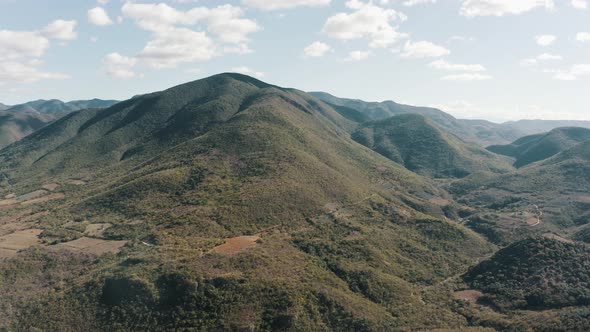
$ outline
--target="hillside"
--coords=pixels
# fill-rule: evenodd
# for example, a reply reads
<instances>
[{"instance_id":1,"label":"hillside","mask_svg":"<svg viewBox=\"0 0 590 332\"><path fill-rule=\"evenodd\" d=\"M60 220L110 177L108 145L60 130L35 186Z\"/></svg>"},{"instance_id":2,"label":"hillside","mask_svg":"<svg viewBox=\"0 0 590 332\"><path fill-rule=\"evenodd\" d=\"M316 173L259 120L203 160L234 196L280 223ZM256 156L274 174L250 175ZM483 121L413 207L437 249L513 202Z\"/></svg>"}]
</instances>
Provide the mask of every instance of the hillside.
<instances>
[{"instance_id":1,"label":"hillside","mask_svg":"<svg viewBox=\"0 0 590 332\"><path fill-rule=\"evenodd\" d=\"M0 103L0 111L3 111L9 108L10 108L10 106Z\"/></svg>"},{"instance_id":2,"label":"hillside","mask_svg":"<svg viewBox=\"0 0 590 332\"><path fill-rule=\"evenodd\" d=\"M461 178L475 172L486 171L497 172L507 172L512 169L504 159L497 156L474 144L468 144L441 129L430 120L419 114L406 114L391 117L384 120L365 123L352 135L353 139L416 173L433 177L454 177Z\"/></svg>"},{"instance_id":3,"label":"hillside","mask_svg":"<svg viewBox=\"0 0 590 332\"><path fill-rule=\"evenodd\" d=\"M7 197L0 205L0 230L0 253L13 258L0 262L0 289L8 306L0 305L0 324L15 330L222 330L341 330L380 331L467 327L467 323L435 286L445 279L464 272L476 259L490 253L494 247L468 229L444 219L442 208L430 202L444 195L430 180L412 172L352 140L349 134L355 124L321 101L301 91L276 87L241 74L223 74L137 97L107 108L74 112L0 151L1 194Z\"/></svg>"},{"instance_id":4,"label":"hillside","mask_svg":"<svg viewBox=\"0 0 590 332\"><path fill-rule=\"evenodd\" d=\"M501 308L541 309L590 304L590 248L583 244L577 244L544 238L532 238L511 245L499 251L491 258L481 263L469 271L464 278L473 287L484 291L487 296L483 300L488 301Z\"/></svg>"},{"instance_id":5,"label":"hillside","mask_svg":"<svg viewBox=\"0 0 590 332\"><path fill-rule=\"evenodd\" d=\"M401 104L392 101L378 102L368 102L356 99L339 98L324 92L311 92L310 94L335 107L341 107L351 110L355 110L363 116L355 115L357 122L361 123L367 120L382 120L395 115L408 114L417 114L425 116L442 128L457 136L467 142L475 143L485 147L494 144L505 144L511 142L524 135L518 129L507 127L484 120L465 120L457 119L450 115L438 109L427 107L420 107Z\"/></svg>"},{"instance_id":6,"label":"hillside","mask_svg":"<svg viewBox=\"0 0 590 332\"><path fill-rule=\"evenodd\" d=\"M489 151L516 158L514 166L519 168L530 164L553 156L574 146L583 141L590 140L590 129L574 127L567 127L563 128L558 128L544 134L539 134L523 137L508 145L499 145L487 147Z\"/></svg>"},{"instance_id":7,"label":"hillside","mask_svg":"<svg viewBox=\"0 0 590 332\"><path fill-rule=\"evenodd\" d=\"M35 113L23 113L4 111L0 111L0 149L26 136L42 127L55 118L52 115Z\"/></svg>"},{"instance_id":8,"label":"hillside","mask_svg":"<svg viewBox=\"0 0 590 332\"><path fill-rule=\"evenodd\" d=\"M6 110L10 111L22 113L26 112L31 113L45 113L62 115L74 111L90 108L94 108L109 107L117 103L119 101L111 100L102 100L98 99L86 100L80 100L68 102L53 99L51 100L38 100L12 106Z\"/></svg>"},{"instance_id":9,"label":"hillside","mask_svg":"<svg viewBox=\"0 0 590 332\"><path fill-rule=\"evenodd\" d=\"M65 103L58 100L40 100L13 106L0 105L0 149L12 143L17 141L41 128L47 124L71 112L89 108L100 108L112 106L117 101L93 99L94 100L82 100Z\"/></svg>"}]
</instances>

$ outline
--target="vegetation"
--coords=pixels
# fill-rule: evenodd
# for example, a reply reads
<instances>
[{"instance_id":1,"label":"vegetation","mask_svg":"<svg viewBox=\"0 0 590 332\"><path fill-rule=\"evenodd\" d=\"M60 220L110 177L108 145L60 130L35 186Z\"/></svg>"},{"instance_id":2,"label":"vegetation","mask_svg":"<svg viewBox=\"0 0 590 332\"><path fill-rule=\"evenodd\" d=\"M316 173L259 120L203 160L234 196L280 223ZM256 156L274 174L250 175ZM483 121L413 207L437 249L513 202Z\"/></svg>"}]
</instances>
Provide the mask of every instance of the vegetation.
<instances>
[{"instance_id":1,"label":"vegetation","mask_svg":"<svg viewBox=\"0 0 590 332\"><path fill-rule=\"evenodd\" d=\"M486 300L503 309L517 308L526 309L558 308L560 307L590 304L590 249L586 245L570 243L542 237L537 237L517 242L501 250L488 260L481 263L472 269L466 274L465 279L472 287L483 290L487 295Z\"/></svg>"}]
</instances>

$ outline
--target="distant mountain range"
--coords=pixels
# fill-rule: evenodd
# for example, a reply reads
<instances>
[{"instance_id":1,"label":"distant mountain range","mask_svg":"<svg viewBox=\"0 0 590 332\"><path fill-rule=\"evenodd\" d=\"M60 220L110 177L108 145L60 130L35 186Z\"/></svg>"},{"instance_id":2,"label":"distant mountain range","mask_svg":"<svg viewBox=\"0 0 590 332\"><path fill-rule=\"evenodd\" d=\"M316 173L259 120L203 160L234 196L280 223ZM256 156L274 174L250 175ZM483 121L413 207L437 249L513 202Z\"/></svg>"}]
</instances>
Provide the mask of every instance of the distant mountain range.
<instances>
[{"instance_id":1,"label":"distant mountain range","mask_svg":"<svg viewBox=\"0 0 590 332\"><path fill-rule=\"evenodd\" d=\"M566 127L527 137L512 125L457 119L439 110L387 102L371 103L276 86L241 74L225 73L136 97L110 106L67 111L72 104L47 101L7 111L16 125L28 120L17 116L66 114L0 151L0 330L37 331L456 331L588 331L590 326L590 223L590 129ZM80 107L98 106L89 102L79 102ZM485 149L482 145L493 142L501 144Z\"/></svg>"},{"instance_id":2,"label":"distant mountain range","mask_svg":"<svg viewBox=\"0 0 590 332\"><path fill-rule=\"evenodd\" d=\"M13 106L9 106L0 104L0 148L4 147L26 136L39 129L48 123L53 121L71 112L83 109L108 107L118 102L111 100L92 99L67 102L68 103L57 100L39 100Z\"/></svg>"}]
</instances>

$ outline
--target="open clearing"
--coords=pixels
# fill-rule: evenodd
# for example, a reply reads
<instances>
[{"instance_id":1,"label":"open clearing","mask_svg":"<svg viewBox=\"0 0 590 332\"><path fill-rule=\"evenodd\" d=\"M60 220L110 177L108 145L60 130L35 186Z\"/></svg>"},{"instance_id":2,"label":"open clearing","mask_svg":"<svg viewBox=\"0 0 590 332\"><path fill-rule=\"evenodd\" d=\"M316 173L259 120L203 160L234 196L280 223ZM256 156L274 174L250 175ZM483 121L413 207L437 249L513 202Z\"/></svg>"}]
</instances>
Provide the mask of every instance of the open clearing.
<instances>
[{"instance_id":1,"label":"open clearing","mask_svg":"<svg viewBox=\"0 0 590 332\"><path fill-rule=\"evenodd\" d=\"M478 301L483 295L483 293L477 290L461 290L463 291L458 291L453 294L453 295L456 299L466 301L472 304L476 304Z\"/></svg>"},{"instance_id":2,"label":"open clearing","mask_svg":"<svg viewBox=\"0 0 590 332\"><path fill-rule=\"evenodd\" d=\"M41 243L39 236L43 231L39 229L29 229L25 230L19 231L0 237L0 258L7 258L15 256L19 250L25 249L30 247Z\"/></svg>"},{"instance_id":3,"label":"open clearing","mask_svg":"<svg viewBox=\"0 0 590 332\"><path fill-rule=\"evenodd\" d=\"M257 242L261 237L258 235L254 235L252 236L242 236L226 239L224 244L218 246L212 249L212 251L226 255L232 256L256 246Z\"/></svg>"},{"instance_id":4,"label":"open clearing","mask_svg":"<svg viewBox=\"0 0 590 332\"><path fill-rule=\"evenodd\" d=\"M86 228L84 234L91 237L97 237L102 236L102 235L106 229L110 228L112 225L108 223L98 223L94 224L89 224Z\"/></svg>"},{"instance_id":5,"label":"open clearing","mask_svg":"<svg viewBox=\"0 0 590 332\"><path fill-rule=\"evenodd\" d=\"M81 238L73 241L58 244L56 247L59 248L71 250L98 255L101 255L107 253L118 253L129 241L113 241L90 238L86 237Z\"/></svg>"},{"instance_id":6,"label":"open clearing","mask_svg":"<svg viewBox=\"0 0 590 332\"><path fill-rule=\"evenodd\" d=\"M42 188L47 190L52 191L56 190L59 186L59 184L57 183L48 183L43 185Z\"/></svg>"}]
</instances>

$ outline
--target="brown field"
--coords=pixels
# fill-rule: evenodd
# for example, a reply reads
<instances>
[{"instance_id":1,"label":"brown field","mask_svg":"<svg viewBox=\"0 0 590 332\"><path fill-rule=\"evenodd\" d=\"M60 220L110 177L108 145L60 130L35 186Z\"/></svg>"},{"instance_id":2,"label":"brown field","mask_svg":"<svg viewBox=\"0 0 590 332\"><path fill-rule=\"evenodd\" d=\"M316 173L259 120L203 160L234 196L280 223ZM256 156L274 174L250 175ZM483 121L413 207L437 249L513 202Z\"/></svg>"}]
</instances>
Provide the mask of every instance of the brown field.
<instances>
[{"instance_id":1,"label":"brown field","mask_svg":"<svg viewBox=\"0 0 590 332\"><path fill-rule=\"evenodd\" d=\"M48 195L38 198L29 200L21 203L23 206L35 204L53 200L61 199L65 198L65 194L63 193L56 193Z\"/></svg>"},{"instance_id":2,"label":"brown field","mask_svg":"<svg viewBox=\"0 0 590 332\"><path fill-rule=\"evenodd\" d=\"M0 217L0 225L6 224L13 223L18 221L25 216L29 215L32 211L32 209L26 209L28 210L23 210L11 215L7 216Z\"/></svg>"},{"instance_id":3,"label":"brown field","mask_svg":"<svg viewBox=\"0 0 590 332\"><path fill-rule=\"evenodd\" d=\"M59 186L59 184L57 183L48 183L43 185L42 188L47 190L52 191L56 190Z\"/></svg>"},{"instance_id":4,"label":"brown field","mask_svg":"<svg viewBox=\"0 0 590 332\"><path fill-rule=\"evenodd\" d=\"M115 241L103 240L84 237L73 241L57 244L56 247L71 250L100 255L107 253L118 253L129 241Z\"/></svg>"},{"instance_id":5,"label":"brown field","mask_svg":"<svg viewBox=\"0 0 590 332\"><path fill-rule=\"evenodd\" d=\"M578 196L576 199L577 202L584 203L589 203L590 205L590 196Z\"/></svg>"},{"instance_id":6,"label":"brown field","mask_svg":"<svg viewBox=\"0 0 590 332\"><path fill-rule=\"evenodd\" d=\"M49 191L42 189L25 194L21 195L16 198L16 200L20 202L24 201L28 201L45 195L49 193L47 192Z\"/></svg>"},{"instance_id":7,"label":"brown field","mask_svg":"<svg viewBox=\"0 0 590 332\"><path fill-rule=\"evenodd\" d=\"M76 179L78 180L71 180L67 183L74 185L85 185L86 183L87 182L82 180Z\"/></svg>"},{"instance_id":8,"label":"brown field","mask_svg":"<svg viewBox=\"0 0 590 332\"><path fill-rule=\"evenodd\" d=\"M429 201L434 204L440 206L447 206L451 203L449 200L441 198L435 197L436 198L431 198Z\"/></svg>"},{"instance_id":9,"label":"brown field","mask_svg":"<svg viewBox=\"0 0 590 332\"><path fill-rule=\"evenodd\" d=\"M456 299L466 301L472 304L476 304L478 301L483 295L483 293L479 291L475 290L461 290L463 291L458 291L453 294L453 295Z\"/></svg>"},{"instance_id":10,"label":"brown field","mask_svg":"<svg viewBox=\"0 0 590 332\"><path fill-rule=\"evenodd\" d=\"M0 237L0 258L5 258L12 257L16 255L18 250L22 250L41 243L41 242L38 236L41 234L42 230L38 229L28 229L19 231Z\"/></svg>"},{"instance_id":11,"label":"brown field","mask_svg":"<svg viewBox=\"0 0 590 332\"><path fill-rule=\"evenodd\" d=\"M105 230L112 226L111 224L107 223L97 223L95 224L90 224L87 226L84 234L91 237L97 237L102 236Z\"/></svg>"},{"instance_id":12,"label":"brown field","mask_svg":"<svg viewBox=\"0 0 590 332\"><path fill-rule=\"evenodd\" d=\"M11 199L16 197L16 194L12 193L10 194L8 194L4 196L4 199Z\"/></svg>"},{"instance_id":13,"label":"brown field","mask_svg":"<svg viewBox=\"0 0 590 332\"><path fill-rule=\"evenodd\" d=\"M212 249L212 251L218 253L231 256L239 253L254 247L257 245L257 241L261 238L257 234L252 236L242 236L226 239L224 244L218 246Z\"/></svg>"}]
</instances>

